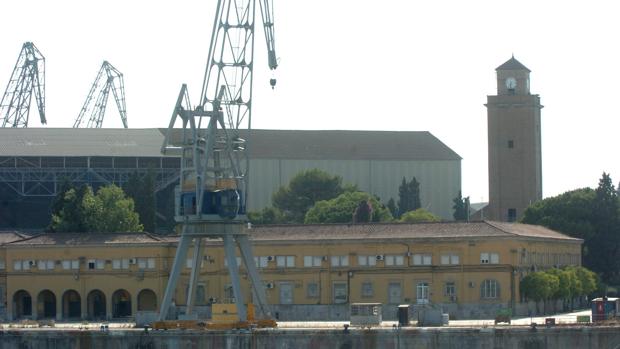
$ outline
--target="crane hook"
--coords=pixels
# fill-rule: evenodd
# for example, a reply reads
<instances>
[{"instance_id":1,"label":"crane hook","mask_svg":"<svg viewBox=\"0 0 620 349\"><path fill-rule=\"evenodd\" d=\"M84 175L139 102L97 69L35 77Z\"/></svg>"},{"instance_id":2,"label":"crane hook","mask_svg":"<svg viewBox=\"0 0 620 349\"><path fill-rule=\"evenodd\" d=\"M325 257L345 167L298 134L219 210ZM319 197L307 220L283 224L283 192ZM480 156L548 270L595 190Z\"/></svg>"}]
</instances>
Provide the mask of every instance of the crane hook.
<instances>
[{"instance_id":1,"label":"crane hook","mask_svg":"<svg viewBox=\"0 0 620 349\"><path fill-rule=\"evenodd\" d=\"M271 78L270 80L270 84L272 88L272 90L274 89L277 81L275 78Z\"/></svg>"}]
</instances>

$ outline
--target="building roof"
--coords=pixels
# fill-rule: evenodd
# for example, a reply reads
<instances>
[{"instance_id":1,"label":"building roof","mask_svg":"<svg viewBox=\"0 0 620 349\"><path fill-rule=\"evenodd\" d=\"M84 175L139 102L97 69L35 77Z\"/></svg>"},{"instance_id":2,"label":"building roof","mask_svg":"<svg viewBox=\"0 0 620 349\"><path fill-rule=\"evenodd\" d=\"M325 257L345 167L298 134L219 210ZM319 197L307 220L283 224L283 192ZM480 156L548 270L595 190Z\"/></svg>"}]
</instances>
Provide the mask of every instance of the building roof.
<instances>
[{"instance_id":1,"label":"building roof","mask_svg":"<svg viewBox=\"0 0 620 349\"><path fill-rule=\"evenodd\" d=\"M108 156L121 157L126 156L161 157L160 149L163 141L163 137L158 129L107 129L85 128L0 128L0 156L58 156L62 157L83 156Z\"/></svg>"},{"instance_id":2,"label":"building roof","mask_svg":"<svg viewBox=\"0 0 620 349\"><path fill-rule=\"evenodd\" d=\"M423 131L339 131L335 130L317 131L293 130L252 130L250 136L244 135L250 144L248 156L252 159L371 159L400 160L459 160L462 158L429 132ZM0 156L55 156L64 157L83 156L144 157L161 157L160 151L166 129L104 129L82 128L0 128ZM180 137L180 131L171 138Z\"/></svg>"},{"instance_id":3,"label":"building roof","mask_svg":"<svg viewBox=\"0 0 620 349\"><path fill-rule=\"evenodd\" d=\"M170 242L148 233L44 233L6 244L9 246L27 246L42 245L46 246L53 245L61 245L65 246L78 245L105 245L128 244L165 244Z\"/></svg>"},{"instance_id":4,"label":"building roof","mask_svg":"<svg viewBox=\"0 0 620 349\"><path fill-rule=\"evenodd\" d=\"M498 70L525 70L529 72L531 72L530 70L512 56L510 59L495 69Z\"/></svg>"},{"instance_id":5,"label":"building roof","mask_svg":"<svg viewBox=\"0 0 620 349\"><path fill-rule=\"evenodd\" d=\"M375 240L396 239L400 240L419 239L423 240L430 239L475 239L498 238L516 238L554 240L581 243L583 240L567 236L544 227L515 223L505 223L486 221L479 221L475 222L452 222L404 224L396 223L362 224L336 224L256 226L251 229L253 241L317 241L340 240Z\"/></svg>"},{"instance_id":6,"label":"building roof","mask_svg":"<svg viewBox=\"0 0 620 349\"><path fill-rule=\"evenodd\" d=\"M0 245L4 245L13 242L24 239L29 237L31 236L23 234L15 231L0 231Z\"/></svg>"},{"instance_id":7,"label":"building roof","mask_svg":"<svg viewBox=\"0 0 620 349\"><path fill-rule=\"evenodd\" d=\"M403 223L345 224L278 225L253 226L249 231L253 241L260 244L265 243L276 243L344 241L349 240L353 241L404 240L423 240L434 239L466 240L518 238L517 239L556 241L582 243L582 239L570 237L541 226L487 221L475 222ZM82 245L151 244L177 244L179 236L159 236L146 233L45 233L29 237L15 233L16 240L7 241L12 237L6 234L6 246L29 246Z\"/></svg>"}]
</instances>

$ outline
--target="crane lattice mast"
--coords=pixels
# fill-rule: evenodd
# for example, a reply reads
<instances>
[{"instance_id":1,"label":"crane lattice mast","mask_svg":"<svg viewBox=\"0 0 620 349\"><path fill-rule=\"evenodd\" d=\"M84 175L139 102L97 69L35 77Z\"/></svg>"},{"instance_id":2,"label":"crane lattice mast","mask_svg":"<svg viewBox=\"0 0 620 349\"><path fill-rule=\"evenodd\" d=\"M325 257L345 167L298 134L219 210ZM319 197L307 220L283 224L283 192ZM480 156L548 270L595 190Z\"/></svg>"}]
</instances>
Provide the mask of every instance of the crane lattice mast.
<instances>
[{"instance_id":1,"label":"crane lattice mast","mask_svg":"<svg viewBox=\"0 0 620 349\"><path fill-rule=\"evenodd\" d=\"M32 42L24 43L2 99L0 102L0 123L2 127L28 127L30 106L33 93L34 94L38 108L41 124L46 124L45 109L45 58Z\"/></svg>"},{"instance_id":2,"label":"crane lattice mast","mask_svg":"<svg viewBox=\"0 0 620 349\"><path fill-rule=\"evenodd\" d=\"M199 104L192 109L186 85L182 85L162 149L162 154L178 154L182 158L180 184L176 197L175 221L182 224L182 231L167 287L160 308L160 320L165 320L181 269L185 265L187 252L192 241L194 246L190 282L187 297L187 316L193 313L196 286L205 249L202 239L223 239L226 262L230 275L239 321L244 322L248 319L240 282L235 243L239 249L242 261L248 273L258 314L270 318L270 312L267 307L265 289L257 271L246 229L247 222L246 207L248 188L248 173L247 142L243 137L251 128L252 83L256 0L218 0L211 38L208 60ZM268 49L268 65L273 71L277 66L273 26L273 8L270 0L259 0ZM173 129L178 120L182 123L182 130ZM271 86L275 86L275 79L271 79Z\"/></svg>"},{"instance_id":3,"label":"crane lattice mast","mask_svg":"<svg viewBox=\"0 0 620 349\"><path fill-rule=\"evenodd\" d=\"M101 128L105 114L107 102L110 90L114 96L116 103L124 128L128 128L126 110L124 85L123 74L108 62L104 61L91 87L90 91L82 108L73 126L75 128L80 127L83 121L84 115L89 115L86 127L91 128Z\"/></svg>"}]
</instances>

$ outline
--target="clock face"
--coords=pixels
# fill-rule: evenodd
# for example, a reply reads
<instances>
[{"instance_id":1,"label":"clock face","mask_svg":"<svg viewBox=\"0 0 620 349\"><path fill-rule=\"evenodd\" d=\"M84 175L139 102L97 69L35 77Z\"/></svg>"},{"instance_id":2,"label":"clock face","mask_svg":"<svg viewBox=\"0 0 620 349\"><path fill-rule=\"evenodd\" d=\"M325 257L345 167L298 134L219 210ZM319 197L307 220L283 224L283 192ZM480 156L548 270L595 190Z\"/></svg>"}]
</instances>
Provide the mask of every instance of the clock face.
<instances>
[{"instance_id":1,"label":"clock face","mask_svg":"<svg viewBox=\"0 0 620 349\"><path fill-rule=\"evenodd\" d=\"M517 82L515 78L511 77L508 77L505 82L508 89L513 90L516 88Z\"/></svg>"}]
</instances>

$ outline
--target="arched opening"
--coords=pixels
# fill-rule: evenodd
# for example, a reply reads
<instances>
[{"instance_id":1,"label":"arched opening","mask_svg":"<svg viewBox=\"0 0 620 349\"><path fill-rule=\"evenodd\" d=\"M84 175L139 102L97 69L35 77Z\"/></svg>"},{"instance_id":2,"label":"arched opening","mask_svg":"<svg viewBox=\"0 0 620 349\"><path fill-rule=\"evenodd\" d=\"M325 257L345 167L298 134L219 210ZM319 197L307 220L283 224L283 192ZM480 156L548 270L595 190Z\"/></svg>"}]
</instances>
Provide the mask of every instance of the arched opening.
<instances>
[{"instance_id":1,"label":"arched opening","mask_svg":"<svg viewBox=\"0 0 620 349\"><path fill-rule=\"evenodd\" d=\"M15 319L19 319L32 316L32 300L30 295L27 291L23 290L19 290L14 294L13 301L13 310Z\"/></svg>"},{"instance_id":2,"label":"arched opening","mask_svg":"<svg viewBox=\"0 0 620 349\"><path fill-rule=\"evenodd\" d=\"M106 319L106 300L105 296L103 292L99 290L92 290L87 297L87 310L88 318L96 320L97 319Z\"/></svg>"},{"instance_id":3,"label":"arched opening","mask_svg":"<svg viewBox=\"0 0 620 349\"><path fill-rule=\"evenodd\" d=\"M138 295L137 302L138 300L138 311L157 311L157 297L154 291L147 289L143 289Z\"/></svg>"},{"instance_id":4,"label":"arched opening","mask_svg":"<svg viewBox=\"0 0 620 349\"><path fill-rule=\"evenodd\" d=\"M56 319L56 297L52 291L48 290L44 290L39 293L37 300L37 314L39 319Z\"/></svg>"},{"instance_id":5,"label":"arched opening","mask_svg":"<svg viewBox=\"0 0 620 349\"><path fill-rule=\"evenodd\" d=\"M113 318L131 317L131 297L128 291L122 289L114 292L112 298Z\"/></svg>"},{"instance_id":6,"label":"arched opening","mask_svg":"<svg viewBox=\"0 0 620 349\"><path fill-rule=\"evenodd\" d=\"M62 319L77 319L81 318L81 298L78 292L74 290L68 290L63 294L62 301Z\"/></svg>"}]
</instances>

